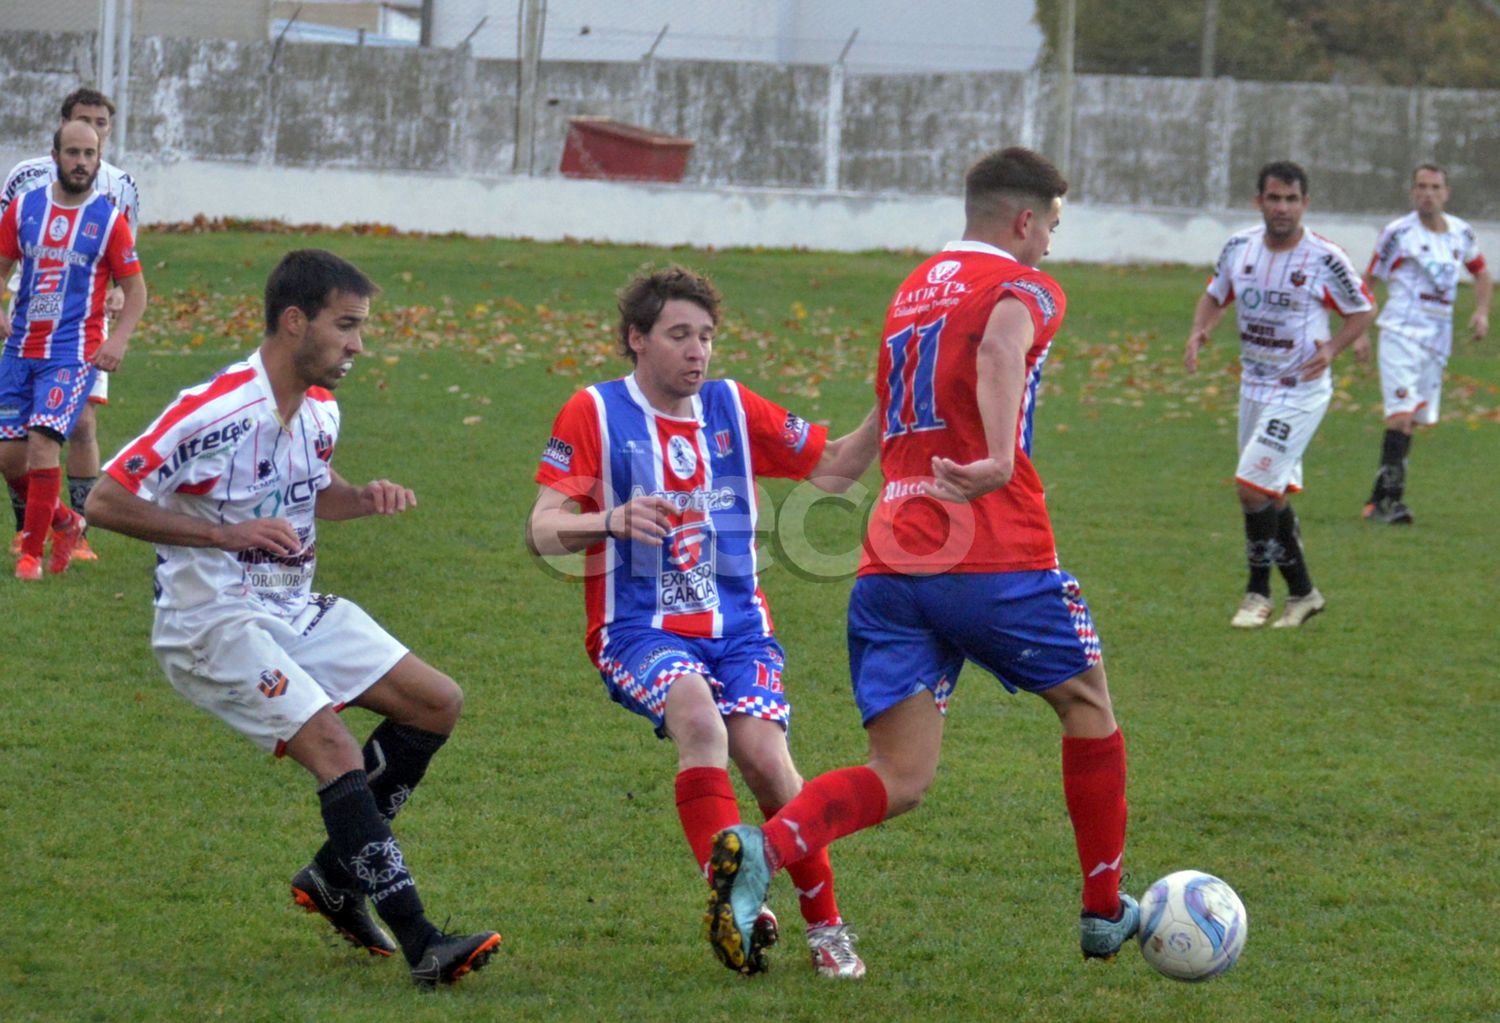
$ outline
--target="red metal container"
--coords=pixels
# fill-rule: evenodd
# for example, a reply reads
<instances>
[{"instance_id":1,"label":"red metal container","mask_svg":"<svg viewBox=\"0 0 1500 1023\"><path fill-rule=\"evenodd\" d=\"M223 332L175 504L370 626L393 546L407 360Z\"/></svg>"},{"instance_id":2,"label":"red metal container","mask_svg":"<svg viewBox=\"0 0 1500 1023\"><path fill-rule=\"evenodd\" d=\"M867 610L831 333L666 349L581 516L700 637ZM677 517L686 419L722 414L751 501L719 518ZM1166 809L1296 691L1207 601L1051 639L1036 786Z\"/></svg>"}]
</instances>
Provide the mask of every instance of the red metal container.
<instances>
[{"instance_id":1,"label":"red metal container","mask_svg":"<svg viewBox=\"0 0 1500 1023\"><path fill-rule=\"evenodd\" d=\"M694 141L663 134L606 117L592 116L570 117L560 169L563 176L593 179L681 182Z\"/></svg>"}]
</instances>

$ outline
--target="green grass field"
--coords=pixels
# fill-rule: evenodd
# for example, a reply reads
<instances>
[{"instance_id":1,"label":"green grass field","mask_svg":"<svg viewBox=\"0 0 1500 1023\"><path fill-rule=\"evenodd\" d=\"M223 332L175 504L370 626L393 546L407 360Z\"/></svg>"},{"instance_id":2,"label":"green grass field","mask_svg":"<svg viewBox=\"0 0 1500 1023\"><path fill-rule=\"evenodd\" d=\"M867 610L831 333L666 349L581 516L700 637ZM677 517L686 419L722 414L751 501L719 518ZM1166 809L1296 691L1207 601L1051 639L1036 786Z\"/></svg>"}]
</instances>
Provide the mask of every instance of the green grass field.
<instances>
[{"instance_id":1,"label":"green grass field","mask_svg":"<svg viewBox=\"0 0 1500 1023\"><path fill-rule=\"evenodd\" d=\"M1183 985L1156 975L1130 947L1111 965L1080 962L1076 948L1077 867L1061 793L1058 728L1046 705L968 669L952 704L940 778L922 809L835 846L840 896L871 972L857 985L817 980L804 961L793 894L783 878L772 891L786 934L770 975L747 982L718 967L699 937L703 890L675 821L672 748L608 700L582 649L582 589L531 561L521 541L534 466L556 411L577 386L624 372L609 350L613 293L639 264L677 259L713 273L730 305L715 367L842 431L864 414L884 303L914 255L708 252L396 237L149 233L141 242L153 303L100 423L106 457L145 426L171 396L257 344L261 284L282 251L312 242L355 259L384 286L365 358L340 391L345 430L334 465L354 482L385 476L415 487L421 507L398 520L324 524L319 588L350 596L467 689L466 717L397 827L436 922L501 930L504 950L484 973L435 995L413 989L400 963L359 957L289 903L286 882L317 846L320 824L310 781L293 763L273 761L171 692L149 654L151 549L116 535L93 534L102 560L32 586L4 578L0 795L6 894L0 902L0 1021L233 1020L948 1020L1492 1020L1500 1017L1494 935L1500 912L1500 716L1495 695L1495 453L1500 434L1500 332L1452 359L1443 426L1414 444L1409 493L1415 528L1370 527L1358 517L1377 459L1381 427L1374 369L1340 362L1338 398L1308 456L1306 493L1297 500L1309 562L1330 609L1299 632L1233 633L1226 624L1244 586L1241 522L1232 492L1236 387L1227 327L1196 378L1182 375L1179 354L1204 269L1054 267L1071 298L1038 413L1034 455L1046 483L1063 565L1083 580L1100 632L1130 759L1129 889L1179 867L1208 869L1233 883L1250 911L1249 942L1237 968L1207 986ZM861 761L865 747L847 684L843 615L850 579L804 566L835 563L856 546L863 510L830 501L764 547L773 563L763 579L788 656L794 752L805 775ZM374 719L345 715L362 737Z\"/></svg>"}]
</instances>

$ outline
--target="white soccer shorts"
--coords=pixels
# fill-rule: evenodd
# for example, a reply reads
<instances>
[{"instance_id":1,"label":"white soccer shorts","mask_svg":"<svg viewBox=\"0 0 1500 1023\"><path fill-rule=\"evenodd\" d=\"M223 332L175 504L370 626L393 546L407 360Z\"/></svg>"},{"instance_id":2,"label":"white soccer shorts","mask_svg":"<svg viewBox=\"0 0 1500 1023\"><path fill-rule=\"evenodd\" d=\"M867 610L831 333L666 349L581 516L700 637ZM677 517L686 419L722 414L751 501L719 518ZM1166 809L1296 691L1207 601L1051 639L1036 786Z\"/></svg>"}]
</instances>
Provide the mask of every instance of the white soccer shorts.
<instances>
[{"instance_id":1,"label":"white soccer shorts","mask_svg":"<svg viewBox=\"0 0 1500 1023\"><path fill-rule=\"evenodd\" d=\"M1444 355L1415 343L1397 331L1383 330L1379 337L1378 356L1385 416L1411 414L1415 423L1431 425L1438 421L1443 376L1447 359Z\"/></svg>"},{"instance_id":2,"label":"white soccer shorts","mask_svg":"<svg viewBox=\"0 0 1500 1023\"><path fill-rule=\"evenodd\" d=\"M1329 398L1309 404L1292 405L1281 401L1259 402L1242 397L1239 414L1239 435L1240 457L1236 472L1236 480L1266 494L1279 497L1303 489L1302 457L1328 409Z\"/></svg>"},{"instance_id":3,"label":"white soccer shorts","mask_svg":"<svg viewBox=\"0 0 1500 1023\"><path fill-rule=\"evenodd\" d=\"M409 651L353 602L329 595L317 595L292 619L282 618L249 601L211 603L188 609L157 609L151 647L173 687L193 704L216 715L262 748L280 755L284 745L318 710L331 705L338 709L352 702L396 665Z\"/></svg>"}]
</instances>

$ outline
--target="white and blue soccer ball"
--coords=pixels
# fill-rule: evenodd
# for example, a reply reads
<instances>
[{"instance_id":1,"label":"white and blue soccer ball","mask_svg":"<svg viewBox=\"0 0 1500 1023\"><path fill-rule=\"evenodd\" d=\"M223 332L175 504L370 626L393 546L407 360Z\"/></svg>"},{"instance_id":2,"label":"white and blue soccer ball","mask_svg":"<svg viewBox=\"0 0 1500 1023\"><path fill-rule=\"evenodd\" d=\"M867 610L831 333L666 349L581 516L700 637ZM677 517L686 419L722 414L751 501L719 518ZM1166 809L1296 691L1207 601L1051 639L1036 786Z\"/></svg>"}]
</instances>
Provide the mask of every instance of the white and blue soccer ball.
<instances>
[{"instance_id":1,"label":"white and blue soccer ball","mask_svg":"<svg viewBox=\"0 0 1500 1023\"><path fill-rule=\"evenodd\" d=\"M1193 983L1210 979L1232 968L1245 944L1249 919L1241 899L1227 883L1212 875L1194 870L1180 870L1164 877L1152 884L1139 902L1140 920L1138 939L1143 956L1151 966L1168 977Z\"/></svg>"}]
</instances>

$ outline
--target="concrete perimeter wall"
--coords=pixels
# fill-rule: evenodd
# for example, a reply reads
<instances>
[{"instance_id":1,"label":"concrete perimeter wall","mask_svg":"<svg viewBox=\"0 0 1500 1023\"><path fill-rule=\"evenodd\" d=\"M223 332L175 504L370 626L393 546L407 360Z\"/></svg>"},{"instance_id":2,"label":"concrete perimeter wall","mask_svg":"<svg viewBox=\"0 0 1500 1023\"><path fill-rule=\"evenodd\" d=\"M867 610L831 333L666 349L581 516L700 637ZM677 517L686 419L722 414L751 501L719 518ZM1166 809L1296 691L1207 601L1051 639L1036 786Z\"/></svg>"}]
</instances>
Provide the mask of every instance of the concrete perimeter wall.
<instances>
[{"instance_id":1,"label":"concrete perimeter wall","mask_svg":"<svg viewBox=\"0 0 1500 1023\"><path fill-rule=\"evenodd\" d=\"M460 226L497 233L719 244L795 244L844 248L919 245L957 230L956 214L923 231L890 225L891 236L848 227L903 196L909 209L931 212L960 190L962 170L974 156L999 144L1020 143L1054 154L1067 147L1071 213L1058 245L1082 258L1203 259L1203 244L1182 235L1194 223L1222 242L1222 229L1254 221L1248 206L1257 166L1271 158L1295 158L1310 170L1315 213L1308 220L1327 234L1328 214L1372 226L1404 210L1406 180L1413 162L1434 158L1450 168L1455 211L1477 222L1500 219L1500 93L1092 76L1075 81L1071 135L1066 137L1059 81L1037 74L848 75L839 67L662 61L639 64L544 62L539 89L533 178L514 177L517 75L514 61L472 60L466 51L414 50L145 37L133 44L128 150L120 161L143 179L146 220L184 219L197 212L326 222L379 221L415 228L408 208L415 196L479 193L558 205L520 210L519 218L468 217ZM89 33L0 32L0 157L45 151L61 95L92 78L94 36ZM683 188L589 185L557 176L569 116L609 115L697 141ZM676 226L694 215L642 223L639 235L621 235L632 214L604 209L581 219L568 206L587 193L660 210L680 193L688 208L760 210L740 229L706 216L698 235L681 235ZM850 235L778 229L772 205L802 216L838 208ZM293 179L312 190L315 210L293 215L300 199L275 183ZM368 204L394 181L405 190L387 203ZM1081 221L1108 236L1075 242ZM264 208L260 195L279 196L286 209ZM183 176L188 170L213 187L197 188ZM1363 259L1361 243L1333 235ZM196 210L182 205L185 195L201 196Z\"/></svg>"}]
</instances>

